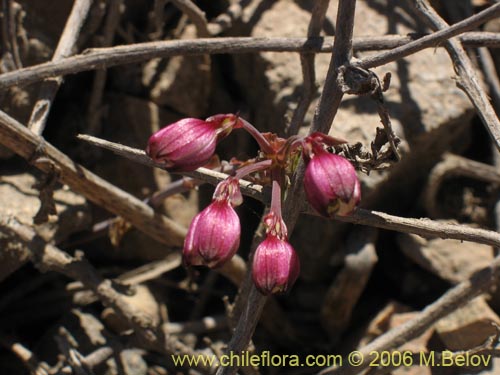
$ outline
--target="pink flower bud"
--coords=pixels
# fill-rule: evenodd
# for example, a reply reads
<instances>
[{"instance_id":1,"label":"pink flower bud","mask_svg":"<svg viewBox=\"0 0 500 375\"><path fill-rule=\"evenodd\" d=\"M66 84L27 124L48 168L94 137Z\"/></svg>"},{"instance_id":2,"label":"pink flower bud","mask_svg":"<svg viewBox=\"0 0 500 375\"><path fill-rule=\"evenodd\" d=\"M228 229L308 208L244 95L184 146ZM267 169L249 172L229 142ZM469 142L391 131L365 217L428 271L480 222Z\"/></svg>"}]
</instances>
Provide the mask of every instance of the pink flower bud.
<instances>
[{"instance_id":1,"label":"pink flower bud","mask_svg":"<svg viewBox=\"0 0 500 375\"><path fill-rule=\"evenodd\" d=\"M345 216L351 213L360 201L361 195L360 184L353 166L348 160L341 156L329 153L321 147L314 147L314 153L306 168L304 179L304 187L307 199L313 208L322 215L330 217L336 214L341 216Z\"/></svg>"},{"instance_id":2,"label":"pink flower bud","mask_svg":"<svg viewBox=\"0 0 500 375\"><path fill-rule=\"evenodd\" d=\"M266 295L286 292L295 283L300 271L300 266L298 257L292 246L285 239L281 239L274 235L269 233L266 238L257 248L253 259L252 278L258 290L262 293Z\"/></svg>"},{"instance_id":3,"label":"pink flower bud","mask_svg":"<svg viewBox=\"0 0 500 375\"><path fill-rule=\"evenodd\" d=\"M212 268L220 266L225 262L234 256L239 246L241 229L238 216L228 200L215 200L195 217L191 223L185 240L183 252L183 261L186 266L197 265L205 265Z\"/></svg>"},{"instance_id":4,"label":"pink flower bud","mask_svg":"<svg viewBox=\"0 0 500 375\"><path fill-rule=\"evenodd\" d=\"M165 168L174 171L192 171L206 164L215 153L216 145L218 141L228 135L234 127L238 127L239 121L236 115L229 114L227 115L219 115L213 116L204 121L199 119L191 118L182 119L167 126L152 135L149 140L146 150L147 155L151 157L155 162L164 164Z\"/></svg>"},{"instance_id":5,"label":"pink flower bud","mask_svg":"<svg viewBox=\"0 0 500 375\"><path fill-rule=\"evenodd\" d=\"M243 202L243 196L242 196L239 184L239 179L235 177L230 176L223 180L217 185L213 195L213 200L228 200L233 207L240 206Z\"/></svg>"}]
</instances>

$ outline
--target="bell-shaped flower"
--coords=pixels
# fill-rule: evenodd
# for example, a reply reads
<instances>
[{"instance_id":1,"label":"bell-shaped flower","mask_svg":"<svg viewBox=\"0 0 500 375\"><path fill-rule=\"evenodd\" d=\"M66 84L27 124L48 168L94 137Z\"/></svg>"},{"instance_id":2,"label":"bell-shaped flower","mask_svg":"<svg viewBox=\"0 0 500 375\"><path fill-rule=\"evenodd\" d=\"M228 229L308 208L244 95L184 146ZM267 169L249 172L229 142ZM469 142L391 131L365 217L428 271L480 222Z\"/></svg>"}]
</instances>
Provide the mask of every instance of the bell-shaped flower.
<instances>
[{"instance_id":1,"label":"bell-shaped flower","mask_svg":"<svg viewBox=\"0 0 500 375\"><path fill-rule=\"evenodd\" d=\"M341 156L330 153L318 145L313 148L313 153L310 157L306 158L307 165L304 178L304 187L307 200L316 211L324 216L331 217L335 214L342 216L350 214L358 204L361 198L361 193L360 184L355 170L353 166L348 160Z\"/></svg>"},{"instance_id":2,"label":"bell-shaped flower","mask_svg":"<svg viewBox=\"0 0 500 375\"><path fill-rule=\"evenodd\" d=\"M233 257L239 247L241 231L239 217L229 202L224 200L218 201L216 200L207 207L196 216L191 223L185 240L183 252L183 261L186 266L197 265L204 265L212 268L220 266Z\"/></svg>"},{"instance_id":3,"label":"bell-shaped flower","mask_svg":"<svg viewBox=\"0 0 500 375\"><path fill-rule=\"evenodd\" d=\"M215 190L212 203L197 215L191 223L184 243L183 254L183 263L188 266L204 265L213 268L220 266L227 261L232 258L238 249L240 241L241 229L239 218L233 207L242 203L242 198L238 179L233 177L229 177L219 183Z\"/></svg>"},{"instance_id":4,"label":"bell-shaped flower","mask_svg":"<svg viewBox=\"0 0 500 375\"><path fill-rule=\"evenodd\" d=\"M256 249L253 260L252 275L253 280L258 290L265 295L283 293L287 292L295 282L300 272L300 265L298 257L294 249L286 239L281 239L276 235L268 233L267 237Z\"/></svg>"},{"instance_id":5,"label":"bell-shaped flower","mask_svg":"<svg viewBox=\"0 0 500 375\"><path fill-rule=\"evenodd\" d=\"M288 241L287 236L287 228L285 223L282 218L280 204L275 205L271 204L271 210L264 218L264 222L267 235L265 240L258 245L253 258L252 277L255 285L260 292L266 295L284 293L289 290L296 280L300 272L300 264L299 259L295 251Z\"/></svg>"},{"instance_id":6,"label":"bell-shaped flower","mask_svg":"<svg viewBox=\"0 0 500 375\"><path fill-rule=\"evenodd\" d=\"M232 129L239 126L239 120L237 116L232 114L212 116L205 120L190 118L183 119L173 123L163 128L152 135L149 139L146 152L155 162L163 164L167 170L176 171L192 171L206 164L215 153L217 142L230 133Z\"/></svg>"}]
</instances>

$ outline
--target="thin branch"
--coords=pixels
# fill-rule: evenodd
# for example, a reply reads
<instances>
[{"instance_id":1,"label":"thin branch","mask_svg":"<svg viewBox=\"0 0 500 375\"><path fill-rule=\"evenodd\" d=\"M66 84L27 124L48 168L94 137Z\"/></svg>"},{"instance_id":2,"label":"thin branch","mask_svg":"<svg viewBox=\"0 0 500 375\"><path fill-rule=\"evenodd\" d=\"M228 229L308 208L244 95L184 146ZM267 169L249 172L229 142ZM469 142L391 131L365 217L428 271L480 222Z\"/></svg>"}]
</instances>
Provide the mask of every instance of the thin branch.
<instances>
[{"instance_id":1,"label":"thin branch","mask_svg":"<svg viewBox=\"0 0 500 375\"><path fill-rule=\"evenodd\" d=\"M226 11L217 16L217 17L208 23L208 29L211 35L217 35L223 32L228 29L233 25L234 21L240 18L243 12L242 2L239 0L230 0L230 3Z\"/></svg>"},{"instance_id":2,"label":"thin branch","mask_svg":"<svg viewBox=\"0 0 500 375\"><path fill-rule=\"evenodd\" d=\"M163 169L162 165L154 162L146 155L145 151L137 149L88 135L78 135L78 138L95 146L107 149L118 155L122 156L138 163L152 167ZM199 168L192 172L183 172L182 175L190 177L196 180L201 180L212 185L216 185L228 176L227 174L206 168ZM245 195L258 199L262 195L270 199L270 191L264 187L245 180L240 180L240 188Z\"/></svg>"},{"instance_id":3,"label":"thin branch","mask_svg":"<svg viewBox=\"0 0 500 375\"><path fill-rule=\"evenodd\" d=\"M352 0L348 1L341 1L339 3L336 25L336 32L333 49L333 54L325 81L323 90L313 121L311 132L318 131L327 134L339 107L344 93L337 81L339 68L350 63L352 55L354 18L356 1Z\"/></svg>"},{"instance_id":4,"label":"thin branch","mask_svg":"<svg viewBox=\"0 0 500 375\"><path fill-rule=\"evenodd\" d=\"M52 59L52 63L61 60L71 55L81 29L86 19L93 0L75 0L74 4ZM56 77L47 80L41 85L38 99L34 106L28 126L34 133L40 135L44 129L52 103L62 82L62 77Z\"/></svg>"},{"instance_id":5,"label":"thin branch","mask_svg":"<svg viewBox=\"0 0 500 375\"><path fill-rule=\"evenodd\" d=\"M170 0L177 8L187 15L188 18L192 21L196 28L199 37L208 37L210 34L206 17L204 12L194 3L190 0Z\"/></svg>"},{"instance_id":6,"label":"thin branch","mask_svg":"<svg viewBox=\"0 0 500 375\"><path fill-rule=\"evenodd\" d=\"M47 375L49 372L49 367L47 363L39 361L34 353L29 349L21 343L14 339L3 334L0 334L0 345L9 350L19 358L22 362L25 367L29 370L31 374L42 375Z\"/></svg>"},{"instance_id":7,"label":"thin branch","mask_svg":"<svg viewBox=\"0 0 500 375\"><path fill-rule=\"evenodd\" d=\"M322 326L328 334L332 343L336 342L348 327L351 321L352 312L366 286L371 275L372 271L378 260L375 247L375 243L377 236L377 230L368 227L354 227L345 243L346 253L343 267L337 274L334 280L325 294L321 308L320 315Z\"/></svg>"},{"instance_id":8,"label":"thin branch","mask_svg":"<svg viewBox=\"0 0 500 375\"><path fill-rule=\"evenodd\" d=\"M337 26L331 61L320 100L313 122L311 131L320 131L327 133L342 97L343 93L336 81L338 68L348 63L352 55L352 40L354 20L355 0L340 0L338 5ZM251 286L242 313L239 317L237 325L226 352L240 352L248 347L266 302L267 297L258 292L254 284L250 282L247 274L247 281ZM296 202L303 202L303 194L302 183L304 167L299 167L294 177L294 181L286 199L284 205L283 217L288 228L288 234L292 233L300 212L300 206ZM236 373L238 367L220 367L216 375L223 375Z\"/></svg>"},{"instance_id":9,"label":"thin branch","mask_svg":"<svg viewBox=\"0 0 500 375\"><path fill-rule=\"evenodd\" d=\"M165 259L160 260L149 263L132 270L124 273L113 279L116 282L123 286L137 285L157 278L163 274L168 272L178 267L182 264L181 255L178 253L173 253L168 255ZM74 293L77 292L82 292L85 290L83 285L79 282L74 282L66 285L66 291ZM87 291L84 301L84 303L80 297L79 303L80 305L85 304L95 303L96 297L91 291Z\"/></svg>"},{"instance_id":10,"label":"thin branch","mask_svg":"<svg viewBox=\"0 0 500 375\"><path fill-rule=\"evenodd\" d=\"M43 141L41 137L34 134L25 127L3 112L0 112L0 143L14 151L27 160L33 162L33 159L43 156L49 159L55 168L59 169L61 182L68 184L73 190L82 194L90 200L129 221L138 228L162 243L177 246L181 246L187 230L175 222L154 212L152 208L136 198L95 175L83 167L75 163L67 156L50 144ZM39 163L35 161L35 167L47 172L51 168L50 163Z\"/></svg>"},{"instance_id":11,"label":"thin branch","mask_svg":"<svg viewBox=\"0 0 500 375\"><path fill-rule=\"evenodd\" d=\"M353 50L353 31L356 0L340 0L338 6L335 37L332 56L320 99L315 111L310 133L317 132L328 134L329 130L342 100L344 93L337 79L339 74L339 69L343 66L349 65ZM289 233L292 233L301 210L301 207L295 202L304 202L303 180L305 171L305 165L302 159L301 159L294 175L292 183L283 207L283 217L288 227Z\"/></svg>"},{"instance_id":12,"label":"thin branch","mask_svg":"<svg viewBox=\"0 0 500 375\"><path fill-rule=\"evenodd\" d=\"M500 152L500 122L491 104L487 95L480 84L473 65L464 49L458 40L452 39L445 42L445 47L453 63L458 76L458 80L457 84L467 95L473 104L497 148ZM417 7L425 19L434 29L443 30L448 28L448 24L442 19L427 1L423 0L416 0ZM498 14L500 14L500 3L490 7L490 9L498 6Z\"/></svg>"},{"instance_id":13,"label":"thin branch","mask_svg":"<svg viewBox=\"0 0 500 375\"><path fill-rule=\"evenodd\" d=\"M300 54L301 67L303 78L303 85L301 97L293 114L287 133L290 136L298 133L298 131L303 122L308 109L315 94L316 90L316 78L314 62L316 56L312 53ZM315 2L309 25L307 37L319 37L326 15L326 13L330 0L319 0Z\"/></svg>"},{"instance_id":14,"label":"thin branch","mask_svg":"<svg viewBox=\"0 0 500 375\"><path fill-rule=\"evenodd\" d=\"M101 127L101 123L102 109L100 108L107 77L107 71L103 69L96 71L93 82L90 97L88 108L88 124L87 129L90 134L98 134ZM109 7L107 16L104 27L101 47L106 47L111 46L119 23L123 6L123 0L117 0L109 3L108 7Z\"/></svg>"},{"instance_id":15,"label":"thin branch","mask_svg":"<svg viewBox=\"0 0 500 375\"><path fill-rule=\"evenodd\" d=\"M489 88L489 93L491 97L493 105L497 113L500 113L500 80L496 71L495 64L491 55L490 51L485 47L479 47L477 50L480 63L482 69L484 73L485 81Z\"/></svg>"},{"instance_id":16,"label":"thin branch","mask_svg":"<svg viewBox=\"0 0 500 375\"><path fill-rule=\"evenodd\" d=\"M465 31L470 30L492 19L497 18L500 14L500 2L482 11L451 26L438 31L401 46L374 56L367 57L352 64L367 69L383 65L410 55L423 49L437 46L444 41L457 35Z\"/></svg>"},{"instance_id":17,"label":"thin branch","mask_svg":"<svg viewBox=\"0 0 500 375\"><path fill-rule=\"evenodd\" d=\"M493 231L475 228L463 225L442 223L425 218L420 219L399 217L385 213L357 208L350 216L335 216L334 220L356 224L364 225L406 233L411 233L426 237L437 237L445 239L455 239L485 244L500 247L500 234ZM93 137L85 136L84 139L97 146L103 147L129 159L146 165L161 168L161 166L156 165L147 157L143 151ZM229 175L204 168L200 168L194 172L182 173L216 186L221 181ZM268 205L270 201L270 197L265 188L259 185L250 183L246 181L240 181L243 193ZM313 215L317 215L311 207L301 207L301 212Z\"/></svg>"},{"instance_id":18,"label":"thin branch","mask_svg":"<svg viewBox=\"0 0 500 375\"><path fill-rule=\"evenodd\" d=\"M21 124L0 110L0 143L35 165L39 169L45 172L49 172L54 169L58 171L61 182L66 184L73 190L83 195L89 200L128 221L138 229L161 243L171 246L182 247L187 229L176 222L154 211L152 207L94 174L88 170L72 161L69 157L50 144L44 141L41 137L34 134ZM246 270L245 263L241 257L237 256L223 266L219 271L237 285L240 283Z\"/></svg>"},{"instance_id":19,"label":"thin branch","mask_svg":"<svg viewBox=\"0 0 500 375\"><path fill-rule=\"evenodd\" d=\"M178 55L194 55L230 53L234 54L264 52L264 51L314 53L331 53L334 38L330 37L308 38L264 38L242 37L220 38L165 41L143 43L107 48L90 49L81 54L56 62L49 62L5 73L0 76L0 90L16 85L22 86L51 77L78 73L84 71L108 68L113 66L141 62L158 57L162 58ZM381 50L395 48L424 39L413 36L388 35L386 36L357 38L353 40L353 51L360 51ZM472 32L462 35L461 40L468 45L475 46L482 45L500 47L500 33ZM432 40L430 44L422 45L418 43L414 52L430 47L434 47L447 37L441 34L439 38ZM397 54L381 64L398 59Z\"/></svg>"},{"instance_id":20,"label":"thin branch","mask_svg":"<svg viewBox=\"0 0 500 375\"><path fill-rule=\"evenodd\" d=\"M86 261L81 253L72 256L53 245L45 243L31 228L22 224L11 218L0 217L0 230L13 236L31 252L31 260L42 272L51 271L61 273L68 277L79 281L96 294L105 306L112 307L115 312L129 324L134 331L148 346L157 351L168 355L180 352L192 356L196 355L193 351L172 337L164 337L159 327L153 325L153 320L147 314L130 304L123 297L113 286L110 280L103 279L90 263ZM209 373L213 370L200 363L197 368L205 373Z\"/></svg>"},{"instance_id":21,"label":"thin branch","mask_svg":"<svg viewBox=\"0 0 500 375\"><path fill-rule=\"evenodd\" d=\"M447 178L463 176L490 183L500 184L500 170L496 167L459 156L448 153L442 156L442 160L433 167L429 174L427 185L423 194L423 200L425 208L431 217L440 217L441 213L439 205L438 193L443 183Z\"/></svg>"},{"instance_id":22,"label":"thin branch","mask_svg":"<svg viewBox=\"0 0 500 375\"><path fill-rule=\"evenodd\" d=\"M19 52L19 47L17 42L16 27L16 13L15 4L13 0L2 0L2 10L3 14L2 25L2 40L4 44L4 53L9 53L14 68L19 69L22 67L22 63Z\"/></svg>"},{"instance_id":23,"label":"thin branch","mask_svg":"<svg viewBox=\"0 0 500 375\"><path fill-rule=\"evenodd\" d=\"M349 367L347 361L343 362L347 365L336 369L330 368L322 370L319 374L323 375L330 374L334 374L351 375L359 373L369 366L371 360L373 360L373 353L397 348L411 340L419 336L440 319L454 311L466 303L498 283L500 275L500 257L496 257L490 266L481 270L476 273L469 279L461 283L449 290L442 296L432 304L427 306L419 315L404 324L390 330L359 350L363 359L363 363L357 367Z\"/></svg>"}]
</instances>

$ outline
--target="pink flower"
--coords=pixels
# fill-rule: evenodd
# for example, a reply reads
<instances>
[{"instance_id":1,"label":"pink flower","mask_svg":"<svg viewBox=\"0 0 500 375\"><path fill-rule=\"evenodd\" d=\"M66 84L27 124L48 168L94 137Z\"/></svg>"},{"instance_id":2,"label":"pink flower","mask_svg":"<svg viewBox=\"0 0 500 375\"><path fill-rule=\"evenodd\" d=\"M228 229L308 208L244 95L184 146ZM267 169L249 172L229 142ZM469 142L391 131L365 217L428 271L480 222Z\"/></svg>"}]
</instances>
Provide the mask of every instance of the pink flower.
<instances>
[{"instance_id":1,"label":"pink flower","mask_svg":"<svg viewBox=\"0 0 500 375\"><path fill-rule=\"evenodd\" d=\"M155 162L164 164L165 168L172 171L192 171L206 164L215 153L217 142L230 133L232 129L239 126L239 120L236 115L229 114L227 115L219 115L213 116L205 120L190 118L182 119L167 126L152 135L149 139L146 152Z\"/></svg>"},{"instance_id":2,"label":"pink flower","mask_svg":"<svg viewBox=\"0 0 500 375\"><path fill-rule=\"evenodd\" d=\"M330 217L336 214L342 216L350 214L360 201L361 195L360 184L353 166L348 160L341 156L330 153L323 149L321 145L316 145L313 145L313 153L310 158L306 158L307 164L304 179L304 187L307 199L313 208L322 215Z\"/></svg>"},{"instance_id":3,"label":"pink flower","mask_svg":"<svg viewBox=\"0 0 500 375\"><path fill-rule=\"evenodd\" d=\"M228 200L215 200L195 217L191 223L185 240L183 252L183 261L186 266L197 265L205 265L212 268L220 266L234 256L239 247L241 230L239 218L235 211Z\"/></svg>"},{"instance_id":4,"label":"pink flower","mask_svg":"<svg viewBox=\"0 0 500 375\"><path fill-rule=\"evenodd\" d=\"M220 266L233 257L239 247L241 230L239 218L233 207L242 204L242 197L239 185L239 180L234 177L228 177L217 185L213 197L212 203L197 215L191 223L185 240L183 252L183 261L186 266L197 265L205 265L212 268Z\"/></svg>"},{"instance_id":5,"label":"pink flower","mask_svg":"<svg viewBox=\"0 0 500 375\"><path fill-rule=\"evenodd\" d=\"M300 272L300 266L298 257L293 248L286 239L281 239L274 234L268 233L266 238L257 248L253 259L252 278L258 290L262 293L266 295L286 292L295 282Z\"/></svg>"}]
</instances>

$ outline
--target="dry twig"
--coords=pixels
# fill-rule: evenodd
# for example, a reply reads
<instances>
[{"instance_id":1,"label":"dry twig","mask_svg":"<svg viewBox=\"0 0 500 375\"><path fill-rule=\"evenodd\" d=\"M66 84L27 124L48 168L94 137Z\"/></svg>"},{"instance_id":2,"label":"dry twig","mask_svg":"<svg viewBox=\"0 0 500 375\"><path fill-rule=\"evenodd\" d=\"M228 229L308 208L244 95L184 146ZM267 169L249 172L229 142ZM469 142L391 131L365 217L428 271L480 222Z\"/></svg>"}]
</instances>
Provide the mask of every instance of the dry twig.
<instances>
[{"instance_id":1,"label":"dry twig","mask_svg":"<svg viewBox=\"0 0 500 375\"><path fill-rule=\"evenodd\" d=\"M334 42L332 57L324 86L310 132L318 131L327 133L335 115L343 95L343 91L337 82L338 68L348 63L352 55L352 45L354 18L356 0L339 0L336 35ZM239 352L248 346L267 299L267 298L258 292L255 286L247 275L246 280L250 285L248 296L227 350L229 352ZM293 179L292 186L284 203L283 212L283 217L288 228L288 233L292 233L301 209L297 202L304 202L302 183L305 168L302 160ZM233 367L227 367L218 369L218 375L229 374L236 372L237 368Z\"/></svg>"},{"instance_id":2,"label":"dry twig","mask_svg":"<svg viewBox=\"0 0 500 375\"><path fill-rule=\"evenodd\" d=\"M92 86L88 108L88 122L87 131L91 134L98 134L101 127L102 108L100 108L107 77L107 72L105 69L96 71ZM107 17L105 22L101 46L106 47L112 45L116 30L119 24L123 4L123 0L117 0L109 3L108 8L109 6Z\"/></svg>"},{"instance_id":3,"label":"dry twig","mask_svg":"<svg viewBox=\"0 0 500 375\"><path fill-rule=\"evenodd\" d=\"M315 59L315 55L311 53L303 54L300 55L301 66L303 78L303 87L301 97L293 114L287 133L289 135L293 135L297 133L303 121L316 92L316 77L314 63ZM315 2L308 28L308 38L319 36L326 16L326 12L329 4L329 0L321 0Z\"/></svg>"},{"instance_id":4,"label":"dry twig","mask_svg":"<svg viewBox=\"0 0 500 375\"><path fill-rule=\"evenodd\" d=\"M230 53L235 54L260 52L269 51L280 52L327 53L331 52L334 39L330 37L320 38L263 38L241 37L222 38L166 41L142 43L106 48L90 49L79 55L73 56L57 62L49 62L17 70L0 75L0 90L16 85L22 86L51 77L68 75L90 70L109 68L113 66L146 61L156 57L168 57L178 55L194 55ZM378 55L380 60L362 59L355 64L364 68L369 68L385 64L423 49L434 47L450 36L447 29L442 32L431 34L421 38L410 36L391 35L379 37L369 37L357 38L353 40L353 50L358 51L392 49ZM472 46L484 45L500 47L500 37L499 33L472 32L463 35L461 40ZM479 24L497 16L497 13L488 12L487 17L482 17L475 23L460 23L453 25L453 36L473 28ZM406 48L410 48L409 53Z\"/></svg>"},{"instance_id":5,"label":"dry twig","mask_svg":"<svg viewBox=\"0 0 500 375\"><path fill-rule=\"evenodd\" d=\"M60 170L60 181L68 185L75 191L82 194L88 199L130 222L137 228L161 243L171 246L182 246L187 230L174 221L160 214L154 212L153 208L131 195L100 178L83 167L73 162L70 158L48 143L44 142L42 138L34 134L11 117L0 111L0 143L14 151L19 155L28 160L32 160L34 155L41 152ZM219 271L237 285L241 282L246 267L244 261L239 257L235 257ZM37 163L36 167L46 172L50 171L47 163Z\"/></svg>"},{"instance_id":6,"label":"dry twig","mask_svg":"<svg viewBox=\"0 0 500 375\"><path fill-rule=\"evenodd\" d=\"M176 353L183 353L194 356L194 352L173 337L164 337L159 327L154 326L151 317L129 304L119 292L115 290L110 280L102 279L96 270L83 258L83 254L79 252L73 257L54 246L46 243L30 228L21 224L12 218L0 217L0 230L6 233L27 248L31 255L31 260L42 272L53 271L79 281L85 286L93 291L105 305L110 307L134 329L135 334L142 339L146 346L156 351L169 355ZM196 367L204 373L212 372L211 368L201 364Z\"/></svg>"},{"instance_id":7,"label":"dry twig","mask_svg":"<svg viewBox=\"0 0 500 375\"><path fill-rule=\"evenodd\" d=\"M190 0L169 0L184 13L185 13L195 26L197 30L198 36L203 37L208 37L210 34L206 17L204 12L194 3Z\"/></svg>"},{"instance_id":8,"label":"dry twig","mask_svg":"<svg viewBox=\"0 0 500 375\"><path fill-rule=\"evenodd\" d=\"M475 242L495 246L500 246L500 234L495 232L456 224L448 224L424 218L418 219L401 217L385 213L357 208L350 216L335 216L334 220L350 223L370 226L407 233L411 233L426 237L434 237L454 239ZM155 166L143 151L93 137L86 136L81 138L97 146L103 147L129 159L146 165ZM265 193L264 187L241 180L240 184L243 194L248 195L266 204L270 203L269 194ZM204 168L186 174L195 176L197 178L215 186L229 175ZM318 215L311 207L300 207L301 212L313 215Z\"/></svg>"},{"instance_id":9,"label":"dry twig","mask_svg":"<svg viewBox=\"0 0 500 375\"><path fill-rule=\"evenodd\" d=\"M361 295L364 290L370 276L373 268L377 262L377 256L375 248L375 243L377 235L377 231L372 228L360 227L354 227L346 243L346 254L343 268L336 276L325 295L321 309L321 319L322 325L326 330L330 337L332 342L336 342L348 326L351 320L351 314Z\"/></svg>"},{"instance_id":10,"label":"dry twig","mask_svg":"<svg viewBox=\"0 0 500 375\"><path fill-rule=\"evenodd\" d=\"M365 369L373 358L373 353L397 348L407 342L419 336L433 324L440 319L454 311L475 297L485 292L499 281L500 273L500 257L497 256L490 266L479 271L470 278L454 287L433 303L429 305L415 318L387 332L359 350L364 358L363 363L357 367L344 366L336 369L330 368L322 370L319 374L323 375L330 374L337 374L350 375L357 374Z\"/></svg>"},{"instance_id":11,"label":"dry twig","mask_svg":"<svg viewBox=\"0 0 500 375\"><path fill-rule=\"evenodd\" d=\"M442 29L429 35L423 37L399 47L390 50L377 55L367 57L357 61L353 65L362 67L366 69L372 68L383 65L388 63L405 57L415 53L425 48L434 47L447 40L465 31L470 30L489 20L496 18L500 15L500 2L484 10L453 25Z\"/></svg>"},{"instance_id":12,"label":"dry twig","mask_svg":"<svg viewBox=\"0 0 500 375\"><path fill-rule=\"evenodd\" d=\"M77 40L78 36L92 4L93 0L76 0L71 11L55 52L52 59L52 63L63 59L70 55ZM52 103L59 88L63 80L62 76L45 81L40 88L39 97L33 109L28 127L36 134L41 135L44 129Z\"/></svg>"},{"instance_id":13,"label":"dry twig","mask_svg":"<svg viewBox=\"0 0 500 375\"><path fill-rule=\"evenodd\" d=\"M458 75L457 85L465 92L475 107L479 116L484 124L497 148L500 153L500 122L486 94L480 84L474 68L466 52L458 40L452 39L445 41L445 47L449 54ZM423 0L417 0L417 7L425 18L426 22L430 24L432 28L439 30L445 30L450 26L442 19L427 1ZM489 10L497 6L500 15L500 3L490 7Z\"/></svg>"}]
</instances>

